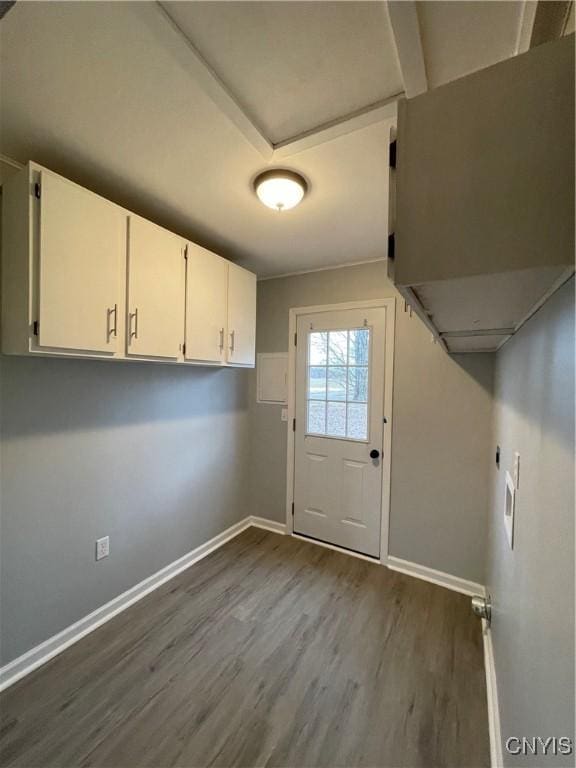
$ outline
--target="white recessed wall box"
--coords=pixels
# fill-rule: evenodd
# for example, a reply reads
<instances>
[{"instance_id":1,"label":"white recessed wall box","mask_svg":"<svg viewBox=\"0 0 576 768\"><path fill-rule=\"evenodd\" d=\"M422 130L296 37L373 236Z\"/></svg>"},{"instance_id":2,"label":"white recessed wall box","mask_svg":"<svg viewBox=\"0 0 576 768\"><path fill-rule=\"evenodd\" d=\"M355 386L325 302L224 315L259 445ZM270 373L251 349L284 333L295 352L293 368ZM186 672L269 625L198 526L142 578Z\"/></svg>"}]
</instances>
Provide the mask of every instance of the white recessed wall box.
<instances>
[{"instance_id":1,"label":"white recessed wall box","mask_svg":"<svg viewBox=\"0 0 576 768\"><path fill-rule=\"evenodd\" d=\"M288 357L287 353L259 353L257 356L257 403L280 404L285 404L287 401L287 391Z\"/></svg>"}]
</instances>

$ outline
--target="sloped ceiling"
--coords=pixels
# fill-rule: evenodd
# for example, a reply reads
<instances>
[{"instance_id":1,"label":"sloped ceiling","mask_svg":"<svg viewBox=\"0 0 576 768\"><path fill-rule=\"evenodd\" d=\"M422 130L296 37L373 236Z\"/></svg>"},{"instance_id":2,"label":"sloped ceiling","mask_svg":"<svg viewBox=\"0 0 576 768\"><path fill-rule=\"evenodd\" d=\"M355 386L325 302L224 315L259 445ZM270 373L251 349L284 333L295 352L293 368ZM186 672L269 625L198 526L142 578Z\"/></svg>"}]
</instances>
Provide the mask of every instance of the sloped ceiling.
<instances>
[{"instance_id":1,"label":"sloped ceiling","mask_svg":"<svg viewBox=\"0 0 576 768\"><path fill-rule=\"evenodd\" d=\"M413 86L421 88L425 70L432 86L514 54L524 3L401 3L400 14L381 2L167 2L17 2L1 20L0 152L20 162L36 161L185 236L267 275L382 258L386 255L388 227L387 147L395 113L395 95ZM252 180L261 169L278 164L303 172L310 182L310 194L300 207L280 215L263 207L252 192ZM418 84L410 72L420 71Z\"/></svg>"},{"instance_id":2,"label":"sloped ceiling","mask_svg":"<svg viewBox=\"0 0 576 768\"><path fill-rule=\"evenodd\" d=\"M273 143L281 142L363 108L401 93L403 86L390 24L384 2L329 2L164 2L163 6L178 25Z\"/></svg>"}]
</instances>

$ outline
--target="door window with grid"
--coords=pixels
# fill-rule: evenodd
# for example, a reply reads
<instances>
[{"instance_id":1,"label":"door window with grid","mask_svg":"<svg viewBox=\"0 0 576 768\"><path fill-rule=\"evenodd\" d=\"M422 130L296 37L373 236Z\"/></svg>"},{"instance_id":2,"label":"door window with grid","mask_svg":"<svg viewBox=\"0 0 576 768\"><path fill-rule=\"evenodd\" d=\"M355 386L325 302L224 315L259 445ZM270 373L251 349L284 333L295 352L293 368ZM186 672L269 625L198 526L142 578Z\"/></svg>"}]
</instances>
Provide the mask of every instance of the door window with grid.
<instances>
[{"instance_id":1,"label":"door window with grid","mask_svg":"<svg viewBox=\"0 0 576 768\"><path fill-rule=\"evenodd\" d=\"M368 406L370 339L370 328L356 328L347 330L311 331L308 335L307 387L307 434L364 441L368 441Z\"/></svg>"}]
</instances>

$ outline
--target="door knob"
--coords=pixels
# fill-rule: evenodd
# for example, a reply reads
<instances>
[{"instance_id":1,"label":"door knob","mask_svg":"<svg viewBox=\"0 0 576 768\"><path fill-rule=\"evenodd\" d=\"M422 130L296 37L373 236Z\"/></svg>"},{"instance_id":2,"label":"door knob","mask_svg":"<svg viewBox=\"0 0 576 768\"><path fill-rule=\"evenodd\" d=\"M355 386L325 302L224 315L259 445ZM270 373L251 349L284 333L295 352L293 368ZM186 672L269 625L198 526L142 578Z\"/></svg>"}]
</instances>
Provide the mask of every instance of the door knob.
<instances>
[{"instance_id":1,"label":"door knob","mask_svg":"<svg viewBox=\"0 0 576 768\"><path fill-rule=\"evenodd\" d=\"M376 449L372 449L369 454L372 459L376 459L379 458L380 454L380 452Z\"/></svg>"}]
</instances>

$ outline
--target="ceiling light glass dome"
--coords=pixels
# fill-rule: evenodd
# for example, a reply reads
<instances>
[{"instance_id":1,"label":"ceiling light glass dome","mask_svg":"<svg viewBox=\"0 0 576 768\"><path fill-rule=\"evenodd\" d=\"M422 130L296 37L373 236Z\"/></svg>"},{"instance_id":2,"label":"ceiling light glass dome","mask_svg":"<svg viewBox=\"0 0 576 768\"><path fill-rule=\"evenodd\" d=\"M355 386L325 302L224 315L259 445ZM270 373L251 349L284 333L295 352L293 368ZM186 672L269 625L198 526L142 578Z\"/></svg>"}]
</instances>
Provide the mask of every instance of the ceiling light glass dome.
<instances>
[{"instance_id":1,"label":"ceiling light glass dome","mask_svg":"<svg viewBox=\"0 0 576 768\"><path fill-rule=\"evenodd\" d=\"M301 175L293 171L282 169L270 169L258 175L254 183L256 193L261 202L269 208L279 211L285 211L293 208L301 202L307 190L307 183Z\"/></svg>"}]
</instances>

